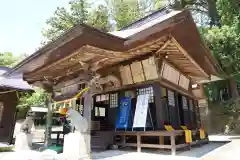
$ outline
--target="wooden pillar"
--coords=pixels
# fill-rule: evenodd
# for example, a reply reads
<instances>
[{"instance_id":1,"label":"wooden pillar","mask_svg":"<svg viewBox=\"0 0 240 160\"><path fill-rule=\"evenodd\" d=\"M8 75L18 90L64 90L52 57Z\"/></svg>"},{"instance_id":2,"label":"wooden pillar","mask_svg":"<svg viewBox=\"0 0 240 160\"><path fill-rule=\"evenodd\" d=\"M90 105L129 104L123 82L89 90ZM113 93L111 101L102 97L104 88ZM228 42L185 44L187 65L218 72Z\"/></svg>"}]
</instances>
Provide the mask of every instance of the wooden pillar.
<instances>
[{"instance_id":1,"label":"wooden pillar","mask_svg":"<svg viewBox=\"0 0 240 160\"><path fill-rule=\"evenodd\" d=\"M164 136L159 136L159 144L164 145Z\"/></svg>"},{"instance_id":2,"label":"wooden pillar","mask_svg":"<svg viewBox=\"0 0 240 160\"><path fill-rule=\"evenodd\" d=\"M121 135L122 141L123 146L127 145L126 144L126 135L123 135L122 137Z\"/></svg>"},{"instance_id":3,"label":"wooden pillar","mask_svg":"<svg viewBox=\"0 0 240 160\"><path fill-rule=\"evenodd\" d=\"M47 98L46 103L46 105L48 109L46 120L46 124L45 137L45 144L44 142L45 147L47 147L51 145L51 140L52 124L52 106L50 98L51 97Z\"/></svg>"},{"instance_id":4,"label":"wooden pillar","mask_svg":"<svg viewBox=\"0 0 240 160\"><path fill-rule=\"evenodd\" d=\"M163 130L164 128L164 122L168 121L167 120L167 111L166 104L163 104L168 102L164 102L164 101L162 97L162 89L160 85L156 83L152 84L155 98L155 112L152 112L156 114L156 130Z\"/></svg>"},{"instance_id":5,"label":"wooden pillar","mask_svg":"<svg viewBox=\"0 0 240 160\"><path fill-rule=\"evenodd\" d=\"M53 86L51 83L46 83L48 84L42 84L42 88L44 88L47 93L48 91L49 95L47 99L46 98L45 105L47 106L48 110L46 119L46 123L45 138L44 146L47 147L51 145L51 140L52 124L52 106L51 99L54 97Z\"/></svg>"},{"instance_id":6,"label":"wooden pillar","mask_svg":"<svg viewBox=\"0 0 240 160\"><path fill-rule=\"evenodd\" d=\"M72 100L71 101L71 105L73 110L77 110L77 108L76 99Z\"/></svg>"},{"instance_id":7,"label":"wooden pillar","mask_svg":"<svg viewBox=\"0 0 240 160\"><path fill-rule=\"evenodd\" d=\"M137 152L141 152L141 136L138 132L137 135Z\"/></svg>"},{"instance_id":8,"label":"wooden pillar","mask_svg":"<svg viewBox=\"0 0 240 160\"><path fill-rule=\"evenodd\" d=\"M176 146L175 137L172 133L171 138L171 153L172 155L176 155Z\"/></svg>"},{"instance_id":9,"label":"wooden pillar","mask_svg":"<svg viewBox=\"0 0 240 160\"><path fill-rule=\"evenodd\" d=\"M91 133L91 117L92 103L93 105L92 98L92 94L90 88L89 91L85 94L84 99L84 110L83 115L85 119L86 119L88 123L88 127L87 131L85 135L85 141L88 155L90 156L91 152L91 135L90 137Z\"/></svg>"}]
</instances>

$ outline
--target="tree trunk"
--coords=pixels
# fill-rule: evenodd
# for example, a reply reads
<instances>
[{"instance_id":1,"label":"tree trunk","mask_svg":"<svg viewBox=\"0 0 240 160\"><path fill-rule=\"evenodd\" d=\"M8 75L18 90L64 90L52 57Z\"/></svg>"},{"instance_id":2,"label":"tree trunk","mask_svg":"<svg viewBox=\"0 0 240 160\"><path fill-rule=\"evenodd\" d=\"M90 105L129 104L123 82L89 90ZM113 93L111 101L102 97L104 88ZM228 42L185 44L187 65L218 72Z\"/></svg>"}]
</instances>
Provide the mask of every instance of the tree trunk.
<instances>
[{"instance_id":1,"label":"tree trunk","mask_svg":"<svg viewBox=\"0 0 240 160\"><path fill-rule=\"evenodd\" d=\"M230 78L228 81L229 83L231 96L233 101L235 105L235 109L233 110L235 110L232 114L231 112L232 122L231 120L228 124L228 126L234 126L229 128L233 128L231 130L235 132L235 133L239 131L239 117L238 110L240 110L239 97L239 92L238 92L236 80L234 78Z\"/></svg>"},{"instance_id":2,"label":"tree trunk","mask_svg":"<svg viewBox=\"0 0 240 160\"><path fill-rule=\"evenodd\" d=\"M229 83L231 95L232 98L235 102L239 97L239 92L238 92L236 80L234 78L230 78L228 81Z\"/></svg>"},{"instance_id":3,"label":"tree trunk","mask_svg":"<svg viewBox=\"0 0 240 160\"><path fill-rule=\"evenodd\" d=\"M220 19L218 13L216 4L216 0L207 0L208 6L208 15L210 18L210 27L215 26L213 25L220 26Z\"/></svg>"}]
</instances>

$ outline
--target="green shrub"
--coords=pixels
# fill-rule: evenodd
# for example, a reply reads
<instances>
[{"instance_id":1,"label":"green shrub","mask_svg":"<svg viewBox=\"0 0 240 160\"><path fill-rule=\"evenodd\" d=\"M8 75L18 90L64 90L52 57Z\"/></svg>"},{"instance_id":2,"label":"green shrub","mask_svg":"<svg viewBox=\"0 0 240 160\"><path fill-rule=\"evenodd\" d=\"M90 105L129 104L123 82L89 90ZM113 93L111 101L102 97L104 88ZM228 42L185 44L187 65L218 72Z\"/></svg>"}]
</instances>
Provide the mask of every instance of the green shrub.
<instances>
[{"instance_id":1,"label":"green shrub","mask_svg":"<svg viewBox=\"0 0 240 160\"><path fill-rule=\"evenodd\" d=\"M14 146L3 146L5 147L0 147L0 152L8 152L13 150L14 148Z\"/></svg>"}]
</instances>

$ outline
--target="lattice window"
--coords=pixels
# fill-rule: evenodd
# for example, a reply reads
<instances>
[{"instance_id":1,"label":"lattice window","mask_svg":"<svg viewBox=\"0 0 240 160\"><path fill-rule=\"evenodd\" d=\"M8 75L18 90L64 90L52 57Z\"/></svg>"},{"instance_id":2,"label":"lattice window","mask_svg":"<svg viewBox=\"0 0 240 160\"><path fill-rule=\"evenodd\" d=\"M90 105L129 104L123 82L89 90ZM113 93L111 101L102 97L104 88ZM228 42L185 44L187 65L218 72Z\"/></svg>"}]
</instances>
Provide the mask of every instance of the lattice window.
<instances>
[{"instance_id":1,"label":"lattice window","mask_svg":"<svg viewBox=\"0 0 240 160\"><path fill-rule=\"evenodd\" d=\"M153 87L146 87L148 88L143 88L137 89L137 95L142 95L149 94L149 103L154 103L154 102Z\"/></svg>"},{"instance_id":2,"label":"lattice window","mask_svg":"<svg viewBox=\"0 0 240 160\"><path fill-rule=\"evenodd\" d=\"M110 108L114 108L118 107L118 93L113 93L115 94L110 94L110 98L109 96L110 100L109 98L110 102L109 100L110 104L110 106L109 104Z\"/></svg>"},{"instance_id":3,"label":"lattice window","mask_svg":"<svg viewBox=\"0 0 240 160\"><path fill-rule=\"evenodd\" d=\"M96 98L96 102L102 102L110 100L109 99L109 94L100 94L102 95L97 95Z\"/></svg>"},{"instance_id":4,"label":"lattice window","mask_svg":"<svg viewBox=\"0 0 240 160\"><path fill-rule=\"evenodd\" d=\"M188 110L187 98L184 96L182 96L182 101L183 109Z\"/></svg>"},{"instance_id":5,"label":"lattice window","mask_svg":"<svg viewBox=\"0 0 240 160\"><path fill-rule=\"evenodd\" d=\"M98 117L105 117L105 115L106 109L101 107L95 107L95 116Z\"/></svg>"},{"instance_id":6,"label":"lattice window","mask_svg":"<svg viewBox=\"0 0 240 160\"><path fill-rule=\"evenodd\" d=\"M175 96L173 91L168 90L168 104L171 106L175 106Z\"/></svg>"}]
</instances>

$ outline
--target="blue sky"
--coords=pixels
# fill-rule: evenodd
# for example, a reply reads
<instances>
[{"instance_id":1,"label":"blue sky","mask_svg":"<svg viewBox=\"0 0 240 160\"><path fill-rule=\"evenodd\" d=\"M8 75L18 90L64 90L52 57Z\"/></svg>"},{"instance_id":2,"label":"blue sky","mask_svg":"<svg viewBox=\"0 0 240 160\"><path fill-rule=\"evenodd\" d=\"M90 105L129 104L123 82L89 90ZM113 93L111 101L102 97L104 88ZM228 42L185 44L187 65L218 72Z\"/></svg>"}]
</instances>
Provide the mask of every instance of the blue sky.
<instances>
[{"instance_id":1,"label":"blue sky","mask_svg":"<svg viewBox=\"0 0 240 160\"><path fill-rule=\"evenodd\" d=\"M16 55L25 53L27 54L31 54L38 48L40 43L43 39L41 33L42 28L46 27L45 23L46 19L53 15L54 10L59 6L60 7L64 6L68 6L68 0L0 0L0 52L11 52Z\"/></svg>"}]
</instances>

